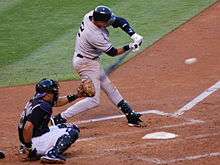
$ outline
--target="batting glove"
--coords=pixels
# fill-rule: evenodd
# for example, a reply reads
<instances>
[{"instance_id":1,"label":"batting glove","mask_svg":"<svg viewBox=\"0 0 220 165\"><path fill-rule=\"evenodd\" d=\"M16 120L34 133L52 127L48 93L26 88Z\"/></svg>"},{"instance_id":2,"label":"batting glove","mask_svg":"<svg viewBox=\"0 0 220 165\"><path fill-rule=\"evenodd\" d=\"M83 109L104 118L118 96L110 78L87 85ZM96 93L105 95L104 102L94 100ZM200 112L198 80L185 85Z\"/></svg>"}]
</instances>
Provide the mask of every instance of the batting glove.
<instances>
[{"instance_id":1,"label":"batting glove","mask_svg":"<svg viewBox=\"0 0 220 165\"><path fill-rule=\"evenodd\" d=\"M139 50L139 45L136 43L133 42L129 44L129 48L133 51L131 52L135 52Z\"/></svg>"},{"instance_id":2,"label":"batting glove","mask_svg":"<svg viewBox=\"0 0 220 165\"><path fill-rule=\"evenodd\" d=\"M134 33L131 37L131 39L135 42L133 43L137 43L140 47L143 41L143 37L140 35L136 33Z\"/></svg>"}]
</instances>

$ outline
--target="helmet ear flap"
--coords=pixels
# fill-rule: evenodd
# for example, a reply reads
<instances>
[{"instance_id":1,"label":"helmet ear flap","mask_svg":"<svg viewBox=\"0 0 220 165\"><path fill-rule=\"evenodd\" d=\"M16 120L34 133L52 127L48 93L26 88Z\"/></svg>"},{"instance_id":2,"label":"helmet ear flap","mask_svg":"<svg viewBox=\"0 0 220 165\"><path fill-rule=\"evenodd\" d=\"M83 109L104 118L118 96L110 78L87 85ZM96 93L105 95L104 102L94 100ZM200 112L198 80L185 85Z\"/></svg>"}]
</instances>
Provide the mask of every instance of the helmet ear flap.
<instances>
[{"instance_id":1,"label":"helmet ear flap","mask_svg":"<svg viewBox=\"0 0 220 165\"><path fill-rule=\"evenodd\" d=\"M45 91L44 87L42 86L43 82L47 79L45 78L41 80L36 84L35 89L36 93L44 93Z\"/></svg>"}]
</instances>

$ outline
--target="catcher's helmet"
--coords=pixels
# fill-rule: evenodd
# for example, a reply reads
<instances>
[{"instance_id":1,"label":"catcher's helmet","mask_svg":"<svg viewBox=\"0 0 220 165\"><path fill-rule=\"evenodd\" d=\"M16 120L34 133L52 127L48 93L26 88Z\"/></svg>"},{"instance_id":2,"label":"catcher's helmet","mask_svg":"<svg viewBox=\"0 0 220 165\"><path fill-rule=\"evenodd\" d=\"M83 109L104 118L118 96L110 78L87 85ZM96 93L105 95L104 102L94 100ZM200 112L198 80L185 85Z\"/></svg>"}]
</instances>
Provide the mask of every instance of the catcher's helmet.
<instances>
[{"instance_id":1,"label":"catcher's helmet","mask_svg":"<svg viewBox=\"0 0 220 165\"><path fill-rule=\"evenodd\" d=\"M112 19L114 18L112 17L114 17L112 12L111 9L106 6L98 6L94 9L93 13L93 17L94 21L102 21L107 22Z\"/></svg>"},{"instance_id":2,"label":"catcher's helmet","mask_svg":"<svg viewBox=\"0 0 220 165\"><path fill-rule=\"evenodd\" d=\"M58 98L59 90L59 86L57 81L50 79L43 79L41 80L37 83L35 88L36 90L36 95L35 97L39 98L43 97L48 93L53 93L54 95L53 103L54 102L56 102Z\"/></svg>"}]
</instances>

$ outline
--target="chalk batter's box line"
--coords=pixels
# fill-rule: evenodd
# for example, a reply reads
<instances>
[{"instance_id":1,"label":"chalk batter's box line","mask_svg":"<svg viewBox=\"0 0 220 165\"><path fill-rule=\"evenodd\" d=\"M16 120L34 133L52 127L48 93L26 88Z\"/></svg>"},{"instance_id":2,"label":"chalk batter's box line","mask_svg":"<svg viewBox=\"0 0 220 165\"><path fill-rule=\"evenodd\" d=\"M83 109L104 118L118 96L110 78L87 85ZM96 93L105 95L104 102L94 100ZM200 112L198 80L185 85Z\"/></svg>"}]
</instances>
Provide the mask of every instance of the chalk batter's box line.
<instances>
[{"instance_id":1,"label":"chalk batter's box line","mask_svg":"<svg viewBox=\"0 0 220 165\"><path fill-rule=\"evenodd\" d=\"M140 112L143 114L154 114L164 116L168 116L176 118L178 118L186 112L192 109L192 108L211 94L219 90L220 88L220 81L218 81L218 82L205 91L181 108L174 113L168 113L157 110L151 110ZM144 156L133 157L136 159L148 162L148 163L152 163L160 165L160 164L164 164L175 163L180 161L184 161L195 160L205 158L218 157L220 156L220 152L210 152L205 154L197 155L192 155L183 157L175 158L177 159L164 160L157 158L151 158ZM198 124L205 123L204 121L182 117L180 118L188 121L180 124L163 126L158 128L148 129L149 130L157 129L170 128L178 127L182 126ZM103 138L108 138L116 136L124 136L132 133L139 132L141 133L147 130L138 130L140 131L124 132L123 132L106 136L89 138L79 139L78 143L79 142L94 140L100 139ZM112 116L104 118L87 120L79 122L77 123L80 124L108 120L120 118L125 117L124 115L119 115L117 116ZM197 139L206 137L219 135L219 133L215 133L217 134L200 135L196 135L189 137L185 138L188 139ZM103 154L96 155L92 155L92 159L93 158L97 158L103 156L107 154L102 152ZM91 156L87 156L85 157L76 157L76 159L90 158ZM109 155L109 151L110 149L108 147L108 151L107 155ZM156 145L152 143L147 145ZM134 146L128 146L131 147L136 147ZM181 139L179 140L183 140L185 139ZM142 143L141 145L144 147ZM117 148L117 150L119 149L121 148Z\"/></svg>"},{"instance_id":2,"label":"chalk batter's box line","mask_svg":"<svg viewBox=\"0 0 220 165\"><path fill-rule=\"evenodd\" d=\"M143 129L140 129L131 131L116 133L112 133L111 135L107 135L96 137L83 138L78 140L77 142L87 141L91 141L99 139L110 138L112 138L120 136L127 136L131 134L139 133L143 133L144 134L148 131L152 131L157 130L171 128L182 127L192 125L200 124L204 124L206 122L200 121L192 120L194 121L181 122L183 123L177 124L168 125L157 127L151 128L147 128L147 127Z\"/></svg>"},{"instance_id":3,"label":"chalk batter's box line","mask_svg":"<svg viewBox=\"0 0 220 165\"><path fill-rule=\"evenodd\" d=\"M185 105L175 112L174 115L177 116L183 115L184 113L190 110L196 105L201 102L207 97L220 89L220 81L219 81L214 84L214 85L207 89L199 95L190 101Z\"/></svg>"},{"instance_id":4,"label":"chalk batter's box line","mask_svg":"<svg viewBox=\"0 0 220 165\"><path fill-rule=\"evenodd\" d=\"M166 160L162 160L158 158L150 158L143 156L137 156L131 157L138 160L146 161L144 162L152 163L157 165L161 165L166 164L164 165L176 163L182 161L180 162L187 161L198 160L203 158L207 158L218 157L220 156L220 152L208 152L208 153L197 155L193 155L181 157L174 159Z\"/></svg>"},{"instance_id":5,"label":"chalk batter's box line","mask_svg":"<svg viewBox=\"0 0 220 165\"><path fill-rule=\"evenodd\" d=\"M119 151L121 151L133 148L143 148L148 147L154 145L163 145L164 143L175 142L179 142L187 140L195 140L202 139L210 137L218 136L220 135L220 131L219 133L203 134L196 135L185 137L186 138L171 139L168 141L163 141L149 142L145 142L141 144L132 145L126 146L109 148L105 149L99 149L98 153L101 153L99 154L84 156L75 157L72 159L84 159L97 158L105 156L112 155L112 152ZM137 156L133 155L133 159L141 160L146 162L160 165L161 164L166 164L173 163L181 161L195 160L203 158L212 157L218 157L220 156L220 152L209 152L204 154L198 155L193 155L181 157L173 159L166 160L162 159L149 157L145 156ZM98 138L96 139L86 139L81 141L81 142L88 141L93 140L91 141L98 140L100 139Z\"/></svg>"},{"instance_id":6,"label":"chalk batter's box line","mask_svg":"<svg viewBox=\"0 0 220 165\"><path fill-rule=\"evenodd\" d=\"M151 114L153 114L161 116L166 116L176 118L182 119L186 121L193 121L204 122L200 120L197 120L180 116L175 116L174 114L170 113L163 112L158 110L145 110L147 111L138 112L144 115ZM83 124L97 122L111 120L115 119L124 118L125 118L125 115L116 115L114 116L109 116L101 118L93 119L86 120L80 121L75 122L75 123L81 125L79 124Z\"/></svg>"},{"instance_id":7,"label":"chalk batter's box line","mask_svg":"<svg viewBox=\"0 0 220 165\"><path fill-rule=\"evenodd\" d=\"M190 110L196 105L202 101L207 97L213 93L219 90L220 88L220 81L219 81L213 85L209 88L193 99L181 108L176 111L177 112L172 113L168 113L157 110L151 110L139 112L142 114L153 114L172 117L178 118L186 112ZM81 121L75 122L78 124L88 123L102 121L116 119L126 117L123 115L119 115L117 116L110 116L102 118L97 119L93 119ZM186 118L180 117L183 119L187 121L191 121L195 119Z\"/></svg>"}]
</instances>

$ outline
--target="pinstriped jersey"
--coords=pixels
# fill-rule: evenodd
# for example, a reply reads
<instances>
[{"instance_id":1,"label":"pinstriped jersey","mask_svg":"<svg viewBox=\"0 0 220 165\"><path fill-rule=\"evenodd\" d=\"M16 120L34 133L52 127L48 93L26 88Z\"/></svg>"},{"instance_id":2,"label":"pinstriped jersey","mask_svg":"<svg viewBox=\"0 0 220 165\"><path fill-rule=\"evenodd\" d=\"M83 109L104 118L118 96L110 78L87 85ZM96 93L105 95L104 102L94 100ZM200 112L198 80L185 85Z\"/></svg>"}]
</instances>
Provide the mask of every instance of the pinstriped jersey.
<instances>
[{"instance_id":1,"label":"pinstriped jersey","mask_svg":"<svg viewBox=\"0 0 220 165\"><path fill-rule=\"evenodd\" d=\"M105 28L99 28L92 22L92 18L93 10L85 15L78 32L77 35L75 46L75 50L77 54L81 54L83 56L90 58L94 58L99 56L103 53L101 52L106 52L112 48L112 45L109 39L109 33L107 29Z\"/></svg>"}]
</instances>

